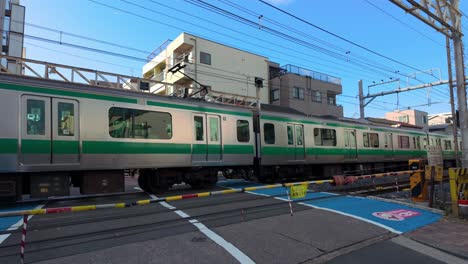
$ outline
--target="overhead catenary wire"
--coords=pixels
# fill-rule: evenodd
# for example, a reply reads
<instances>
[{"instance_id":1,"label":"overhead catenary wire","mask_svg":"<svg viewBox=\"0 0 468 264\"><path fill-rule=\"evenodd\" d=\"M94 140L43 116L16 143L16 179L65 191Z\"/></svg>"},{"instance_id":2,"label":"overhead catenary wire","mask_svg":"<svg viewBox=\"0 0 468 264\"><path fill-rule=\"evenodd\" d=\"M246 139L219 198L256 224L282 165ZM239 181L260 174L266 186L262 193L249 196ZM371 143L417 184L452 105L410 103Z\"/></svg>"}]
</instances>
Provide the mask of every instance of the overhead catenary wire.
<instances>
[{"instance_id":1,"label":"overhead catenary wire","mask_svg":"<svg viewBox=\"0 0 468 264\"><path fill-rule=\"evenodd\" d=\"M418 72L422 72L423 71L419 69L407 64L372 50L364 46L347 39L321 27L316 25L297 16L280 8L273 5L263 0L257 0L264 4L271 7L272 8L278 10L278 11L296 19L302 22L319 30L335 37L348 43L360 48L380 57L384 58L393 62L414 70ZM432 74L428 74L430 75L434 77Z\"/></svg>"},{"instance_id":2,"label":"overhead catenary wire","mask_svg":"<svg viewBox=\"0 0 468 264\"><path fill-rule=\"evenodd\" d=\"M369 62L375 65L379 65L381 67L386 67L386 65L380 63L372 60L368 58L357 54L346 49L340 47L334 44L335 43L328 42L313 36L295 28L281 23L276 19L270 19L265 16L255 12L245 7L232 2L228 0L217 0L219 1L244 12L262 20L282 28L289 32L293 32L300 35L329 47L336 49L350 57L355 57Z\"/></svg>"},{"instance_id":3,"label":"overhead catenary wire","mask_svg":"<svg viewBox=\"0 0 468 264\"><path fill-rule=\"evenodd\" d=\"M401 75L407 77L407 75L393 69L386 68L377 66L360 60L350 60L348 56L332 51L326 48L321 47L309 42L302 40L280 31L265 26L259 27L259 29L273 35L292 42L302 46L308 48L335 58L358 66L364 68L371 69L375 68L388 73L381 73L387 77L394 77L394 75ZM258 26L257 22L250 20L238 15L218 7L201 0L183 0L189 3L191 3L202 8L213 12L229 18L249 26L252 27L257 28Z\"/></svg>"}]
</instances>

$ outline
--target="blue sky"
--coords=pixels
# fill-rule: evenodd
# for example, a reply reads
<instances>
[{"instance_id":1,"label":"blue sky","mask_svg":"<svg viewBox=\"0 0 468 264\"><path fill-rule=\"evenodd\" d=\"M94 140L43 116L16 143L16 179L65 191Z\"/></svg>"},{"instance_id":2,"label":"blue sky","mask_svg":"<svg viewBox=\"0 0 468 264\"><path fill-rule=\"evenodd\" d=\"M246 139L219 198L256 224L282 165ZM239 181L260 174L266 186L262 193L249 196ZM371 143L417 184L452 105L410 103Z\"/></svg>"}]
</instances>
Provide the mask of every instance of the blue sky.
<instances>
[{"instance_id":1,"label":"blue sky","mask_svg":"<svg viewBox=\"0 0 468 264\"><path fill-rule=\"evenodd\" d=\"M184 0L95 0L91 1L81 0L21 0L26 7L25 45L28 58L136 76L141 76L141 69L148 54L168 39L174 39L183 31L198 35L221 43L262 55L282 65L291 64L341 78L343 86L343 95L338 97L338 103L344 106L345 117L358 117L359 111L357 96L358 79L363 79L365 94L368 90L372 93L398 88L398 83L368 87L374 83L400 78L400 87L407 87L407 75L420 70L439 69L432 72L437 77L440 71L443 80L447 79L447 68L444 37L386 0L330 0L326 1L300 0L268 0L274 5L335 34L404 64L399 64L359 48L290 17L256 0L203 0L207 3L301 40L306 45L300 45L270 34L259 26L251 27L202 8ZM366 108L366 116L382 117L388 111L409 107L433 113L450 111L447 85L430 89L431 106L420 106L428 103L427 90L422 90L378 98ZM34 36L88 47L133 57L132 59L79 49L35 39L27 36ZM417 78L423 82L437 81L436 77L425 74L416 74ZM100 41L96 42L71 35L71 33ZM409 85L416 85L421 83L410 78ZM461 5L461 11L468 10L466 3ZM119 46L103 44L102 40ZM56 31L42 29L37 26L49 28Z\"/></svg>"}]
</instances>

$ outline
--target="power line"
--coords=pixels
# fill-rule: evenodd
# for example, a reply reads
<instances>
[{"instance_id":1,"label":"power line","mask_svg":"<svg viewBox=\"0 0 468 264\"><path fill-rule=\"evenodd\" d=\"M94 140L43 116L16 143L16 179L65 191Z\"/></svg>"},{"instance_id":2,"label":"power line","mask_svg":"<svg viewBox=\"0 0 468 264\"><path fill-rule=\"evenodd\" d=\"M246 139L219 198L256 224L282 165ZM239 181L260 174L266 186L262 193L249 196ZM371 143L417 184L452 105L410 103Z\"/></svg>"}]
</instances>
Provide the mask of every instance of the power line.
<instances>
[{"instance_id":1,"label":"power line","mask_svg":"<svg viewBox=\"0 0 468 264\"><path fill-rule=\"evenodd\" d=\"M357 60L351 60L346 56L308 42L279 31L262 25L259 29L281 38L322 53L336 58L358 66L366 69L375 70L372 68L377 68L381 70L389 72L393 74L408 76L393 70L386 68L381 67ZM258 28L258 23L250 20L238 15L213 5L201 0L185 0L186 2L191 3L202 8L213 12L229 18L249 26L256 28ZM390 75L381 73L383 76L391 77Z\"/></svg>"},{"instance_id":2,"label":"power line","mask_svg":"<svg viewBox=\"0 0 468 264\"><path fill-rule=\"evenodd\" d=\"M256 13L244 7L234 3L228 0L217 0L237 9L253 16L260 19L280 27L289 31L308 38L327 46L328 47L332 47L348 55L348 56L352 56L372 63L381 67L386 67L386 65L380 63L359 55L351 52L345 49L328 42L312 36L311 35L290 26L285 25L276 21L277 20L267 18L266 16Z\"/></svg>"},{"instance_id":3,"label":"power line","mask_svg":"<svg viewBox=\"0 0 468 264\"><path fill-rule=\"evenodd\" d=\"M385 14L389 16L400 23L417 33L438 45L442 47L445 47L445 45L437 41L423 33L416 29L410 25L399 19L394 16L376 5L368 0L363 0L367 3L380 11Z\"/></svg>"},{"instance_id":4,"label":"power line","mask_svg":"<svg viewBox=\"0 0 468 264\"><path fill-rule=\"evenodd\" d=\"M263 0L257 0L259 1L266 5L292 17L321 31L331 35L342 40L355 46L365 50L378 56L384 58L393 62L420 72L422 72L423 71L419 69L407 64L401 62L377 52L363 46L347 39L329 31L312 23L301 18L288 12L269 3Z\"/></svg>"}]
</instances>

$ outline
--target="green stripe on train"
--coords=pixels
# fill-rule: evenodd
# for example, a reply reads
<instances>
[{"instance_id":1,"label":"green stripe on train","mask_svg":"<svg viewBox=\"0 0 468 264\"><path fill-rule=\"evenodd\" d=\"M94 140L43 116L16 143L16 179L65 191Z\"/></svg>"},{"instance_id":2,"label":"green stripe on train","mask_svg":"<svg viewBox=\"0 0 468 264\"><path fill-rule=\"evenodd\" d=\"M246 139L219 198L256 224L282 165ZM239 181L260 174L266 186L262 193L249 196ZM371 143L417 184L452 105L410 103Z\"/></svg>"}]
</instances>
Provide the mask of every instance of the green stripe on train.
<instances>
[{"instance_id":1,"label":"green stripe on train","mask_svg":"<svg viewBox=\"0 0 468 264\"><path fill-rule=\"evenodd\" d=\"M17 153L18 141L17 139L0 139L0 154L6 154L13 153Z\"/></svg>"},{"instance_id":2,"label":"green stripe on train","mask_svg":"<svg viewBox=\"0 0 468 264\"><path fill-rule=\"evenodd\" d=\"M92 99L109 101L129 103L133 103L136 104L138 100L129 98L113 96L105 95L90 93L86 93L73 91L63 90L48 88L28 86L11 84L0 83L0 89L28 92L44 94L49 95L55 95L73 97L87 98Z\"/></svg>"},{"instance_id":3,"label":"green stripe on train","mask_svg":"<svg viewBox=\"0 0 468 264\"><path fill-rule=\"evenodd\" d=\"M392 155L401 156L405 155L416 156L422 156L427 155L426 150L395 150L369 149L358 149L357 154L362 156L371 155ZM306 148L306 155L327 155L332 156L352 154L353 152L352 150L341 148ZM294 147L262 147L262 155L288 155L288 153L294 153L290 151ZM296 155L302 153L301 148L296 148L295 152Z\"/></svg>"},{"instance_id":4,"label":"green stripe on train","mask_svg":"<svg viewBox=\"0 0 468 264\"><path fill-rule=\"evenodd\" d=\"M191 106L161 102L147 101L147 105L153 106L164 107L180 109L187 110L202 112L208 112L222 114L234 115L250 117L252 116L252 113L248 112L240 112L218 109L206 107L196 106Z\"/></svg>"}]
</instances>

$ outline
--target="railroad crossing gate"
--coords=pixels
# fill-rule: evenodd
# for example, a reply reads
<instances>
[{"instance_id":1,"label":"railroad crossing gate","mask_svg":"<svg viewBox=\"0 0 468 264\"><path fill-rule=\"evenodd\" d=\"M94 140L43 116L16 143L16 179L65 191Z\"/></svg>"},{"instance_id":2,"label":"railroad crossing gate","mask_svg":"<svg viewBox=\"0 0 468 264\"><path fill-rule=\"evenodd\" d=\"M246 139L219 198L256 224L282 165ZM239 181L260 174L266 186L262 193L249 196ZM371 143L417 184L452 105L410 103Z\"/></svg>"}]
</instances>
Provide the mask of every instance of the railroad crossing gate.
<instances>
[{"instance_id":1,"label":"railroad crossing gate","mask_svg":"<svg viewBox=\"0 0 468 264\"><path fill-rule=\"evenodd\" d=\"M453 214L457 216L459 215L458 204L458 200L468 200L468 168L449 168L450 185L451 195L452 206L452 210Z\"/></svg>"}]
</instances>

